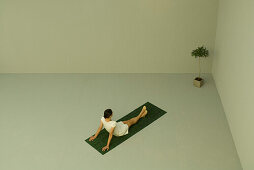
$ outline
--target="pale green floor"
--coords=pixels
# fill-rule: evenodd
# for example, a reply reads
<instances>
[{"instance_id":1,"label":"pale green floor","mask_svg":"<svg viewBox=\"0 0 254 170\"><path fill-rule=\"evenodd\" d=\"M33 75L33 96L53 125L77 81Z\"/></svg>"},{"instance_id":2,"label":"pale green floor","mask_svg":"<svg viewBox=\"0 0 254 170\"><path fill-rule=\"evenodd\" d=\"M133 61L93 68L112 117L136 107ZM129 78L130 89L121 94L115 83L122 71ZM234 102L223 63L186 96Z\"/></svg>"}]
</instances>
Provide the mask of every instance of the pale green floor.
<instances>
[{"instance_id":1,"label":"pale green floor","mask_svg":"<svg viewBox=\"0 0 254 170\"><path fill-rule=\"evenodd\" d=\"M240 170L241 166L235 148L223 109L211 74L205 74L206 84L201 88L196 88L191 84L195 74L0 74L0 170L79 170L83 169L102 170L125 170L129 169L140 170L146 169L171 170ZM168 113L138 133L103 156L83 140L94 133L97 128L103 112L106 108L111 108L114 113L113 119L117 120L148 101L152 103L168 112Z\"/></svg>"}]
</instances>

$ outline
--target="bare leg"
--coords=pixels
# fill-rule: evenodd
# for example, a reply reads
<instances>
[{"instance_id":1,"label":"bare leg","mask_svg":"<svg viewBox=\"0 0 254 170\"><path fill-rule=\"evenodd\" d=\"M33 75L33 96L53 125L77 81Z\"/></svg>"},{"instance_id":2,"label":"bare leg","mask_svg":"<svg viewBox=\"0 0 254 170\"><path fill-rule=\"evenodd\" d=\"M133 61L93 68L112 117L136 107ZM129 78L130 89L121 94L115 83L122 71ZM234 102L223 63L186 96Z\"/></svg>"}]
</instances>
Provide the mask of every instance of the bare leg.
<instances>
[{"instance_id":1,"label":"bare leg","mask_svg":"<svg viewBox=\"0 0 254 170\"><path fill-rule=\"evenodd\" d=\"M129 120L125 121L123 121L123 123L128 125L129 127L136 123L137 123L140 118L145 116L147 113L147 112L145 105L139 115Z\"/></svg>"}]
</instances>

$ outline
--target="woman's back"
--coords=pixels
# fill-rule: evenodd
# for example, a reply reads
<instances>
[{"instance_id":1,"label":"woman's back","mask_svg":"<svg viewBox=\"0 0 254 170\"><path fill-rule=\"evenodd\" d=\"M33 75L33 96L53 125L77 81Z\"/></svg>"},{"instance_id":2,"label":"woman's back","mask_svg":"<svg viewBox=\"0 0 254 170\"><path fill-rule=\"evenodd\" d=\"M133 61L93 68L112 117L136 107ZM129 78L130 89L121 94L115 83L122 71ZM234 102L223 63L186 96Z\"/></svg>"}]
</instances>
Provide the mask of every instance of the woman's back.
<instances>
[{"instance_id":1,"label":"woman's back","mask_svg":"<svg viewBox=\"0 0 254 170\"><path fill-rule=\"evenodd\" d=\"M101 120L103 124L105 129L110 133L111 128L115 127L113 134L113 135L118 136L120 136L128 134L128 125L124 124L123 122L119 122L113 121L112 120L107 122L103 116L101 119Z\"/></svg>"}]
</instances>

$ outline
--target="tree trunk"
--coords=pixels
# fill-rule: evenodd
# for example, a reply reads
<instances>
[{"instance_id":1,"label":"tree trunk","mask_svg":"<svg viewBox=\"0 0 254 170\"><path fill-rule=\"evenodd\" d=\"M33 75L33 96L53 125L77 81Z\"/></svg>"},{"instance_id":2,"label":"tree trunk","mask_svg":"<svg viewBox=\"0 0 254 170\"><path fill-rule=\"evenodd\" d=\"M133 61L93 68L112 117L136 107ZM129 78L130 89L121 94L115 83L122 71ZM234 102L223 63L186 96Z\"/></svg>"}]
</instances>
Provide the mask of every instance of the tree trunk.
<instances>
[{"instance_id":1,"label":"tree trunk","mask_svg":"<svg viewBox=\"0 0 254 170\"><path fill-rule=\"evenodd\" d=\"M201 70L200 67L200 56L199 59L199 78L201 78L200 75Z\"/></svg>"}]
</instances>

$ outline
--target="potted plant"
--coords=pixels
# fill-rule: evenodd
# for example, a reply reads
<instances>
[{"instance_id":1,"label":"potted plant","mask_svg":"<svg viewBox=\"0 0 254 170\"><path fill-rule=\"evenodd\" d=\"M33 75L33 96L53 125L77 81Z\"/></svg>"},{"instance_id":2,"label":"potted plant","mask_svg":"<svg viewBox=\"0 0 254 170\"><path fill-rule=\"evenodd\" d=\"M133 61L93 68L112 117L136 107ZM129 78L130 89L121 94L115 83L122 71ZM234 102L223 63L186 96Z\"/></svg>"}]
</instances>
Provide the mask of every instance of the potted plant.
<instances>
[{"instance_id":1,"label":"potted plant","mask_svg":"<svg viewBox=\"0 0 254 170\"><path fill-rule=\"evenodd\" d=\"M196 49L192 51L191 55L196 57L194 58L197 58L198 56L199 62L199 76L194 79L193 83L195 86L200 88L203 84L204 82L202 78L200 76L200 71L201 73L200 68L200 58L203 57L208 57L209 53L209 52L204 46L200 46L202 47L199 47Z\"/></svg>"}]
</instances>

